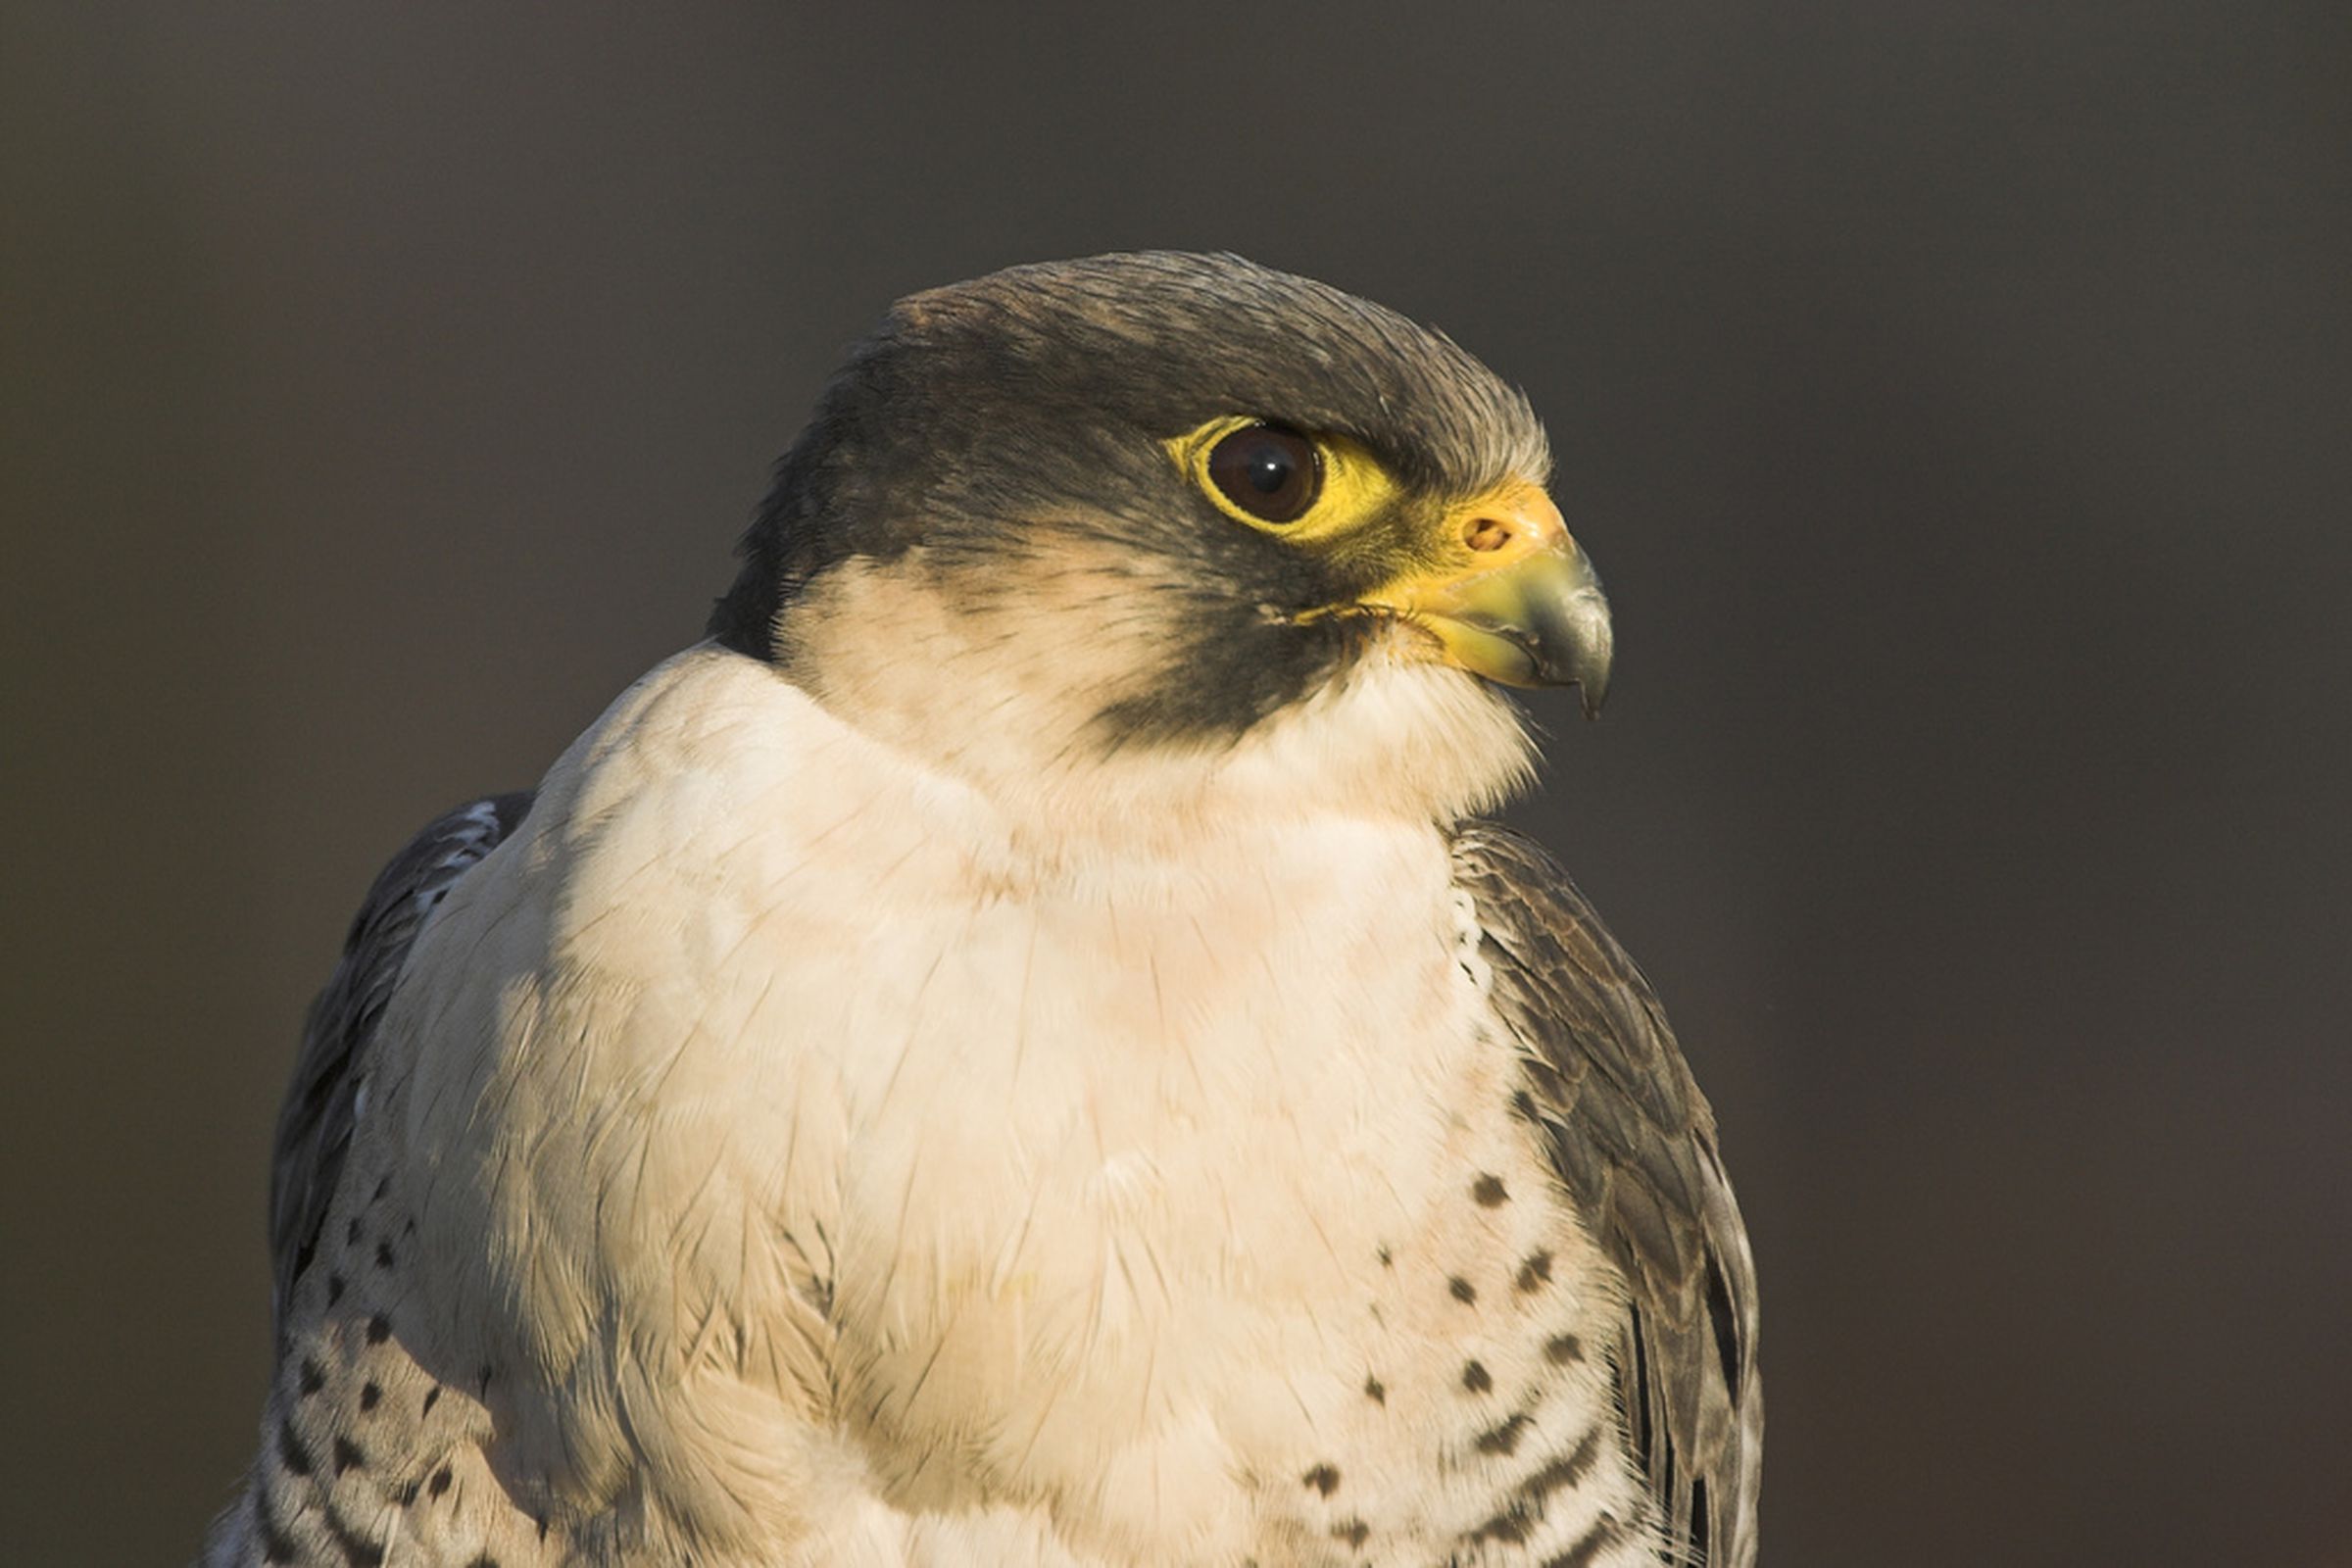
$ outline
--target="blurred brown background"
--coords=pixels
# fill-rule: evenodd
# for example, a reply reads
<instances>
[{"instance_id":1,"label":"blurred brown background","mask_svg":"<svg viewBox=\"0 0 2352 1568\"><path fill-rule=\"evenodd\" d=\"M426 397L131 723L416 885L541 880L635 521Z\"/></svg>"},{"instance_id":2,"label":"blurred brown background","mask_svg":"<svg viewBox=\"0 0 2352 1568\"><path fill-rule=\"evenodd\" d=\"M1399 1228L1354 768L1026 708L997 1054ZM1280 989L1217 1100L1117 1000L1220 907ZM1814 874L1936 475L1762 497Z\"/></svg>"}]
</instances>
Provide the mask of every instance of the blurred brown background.
<instances>
[{"instance_id":1,"label":"blurred brown background","mask_svg":"<svg viewBox=\"0 0 2352 1568\"><path fill-rule=\"evenodd\" d=\"M302 1009L373 868L427 815L472 792L526 784L631 675L695 636L735 534L834 357L897 293L1017 261L1147 244L1237 249L1432 318L1531 391L1564 456L1558 491L1618 602L1622 677L1602 724L1546 700L1555 776L1529 809L1658 981L1719 1109L1762 1261L1771 1403L1766 1562L1808 1565L2352 1563L2352 7L1829 2L1388 8L706 6L629 22L586 9L414 4L9 7L0 15L7 794L0 1561L160 1564L183 1559L253 1447L269 1340L261 1217L269 1128Z\"/></svg>"}]
</instances>

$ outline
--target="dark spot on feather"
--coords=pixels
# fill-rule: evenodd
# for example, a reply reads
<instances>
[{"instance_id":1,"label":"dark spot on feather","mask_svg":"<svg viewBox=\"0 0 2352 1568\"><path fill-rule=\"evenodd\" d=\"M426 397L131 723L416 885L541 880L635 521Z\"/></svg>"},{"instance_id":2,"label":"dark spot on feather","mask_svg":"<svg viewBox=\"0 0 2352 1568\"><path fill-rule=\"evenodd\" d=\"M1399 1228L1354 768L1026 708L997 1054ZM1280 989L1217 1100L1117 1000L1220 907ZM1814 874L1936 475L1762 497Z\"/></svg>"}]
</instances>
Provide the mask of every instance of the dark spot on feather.
<instances>
[{"instance_id":1,"label":"dark spot on feather","mask_svg":"<svg viewBox=\"0 0 2352 1568\"><path fill-rule=\"evenodd\" d=\"M1621 1527L1614 1515L1603 1512L1590 1530L1565 1551L1547 1560L1543 1568L1587 1568L1605 1549L1621 1538Z\"/></svg>"},{"instance_id":2,"label":"dark spot on feather","mask_svg":"<svg viewBox=\"0 0 2352 1568\"><path fill-rule=\"evenodd\" d=\"M1693 1560L1702 1563L1713 1561L1710 1550L1711 1519L1707 1483L1703 1477L1694 1479L1692 1483L1690 1535L1694 1553Z\"/></svg>"},{"instance_id":3,"label":"dark spot on feather","mask_svg":"<svg viewBox=\"0 0 2352 1568\"><path fill-rule=\"evenodd\" d=\"M360 1406L363 1411L372 1410L380 1400L382 1392L378 1384L371 1381L364 1384L361 1394Z\"/></svg>"},{"instance_id":4,"label":"dark spot on feather","mask_svg":"<svg viewBox=\"0 0 2352 1568\"><path fill-rule=\"evenodd\" d=\"M389 1244L379 1242L374 1251L374 1261L379 1268L390 1269L395 1265L395 1254Z\"/></svg>"},{"instance_id":5,"label":"dark spot on feather","mask_svg":"<svg viewBox=\"0 0 2352 1568\"><path fill-rule=\"evenodd\" d=\"M429 1415L440 1397L442 1391L440 1385L435 1385L424 1396L420 1408L420 1415Z\"/></svg>"},{"instance_id":6,"label":"dark spot on feather","mask_svg":"<svg viewBox=\"0 0 2352 1568\"><path fill-rule=\"evenodd\" d=\"M1476 1288L1465 1278L1457 1275L1448 1278L1448 1292L1453 1298L1465 1304L1474 1303L1477 1298Z\"/></svg>"},{"instance_id":7,"label":"dark spot on feather","mask_svg":"<svg viewBox=\"0 0 2352 1568\"><path fill-rule=\"evenodd\" d=\"M1498 1206L1508 1200L1507 1189L1499 1176L1490 1173L1481 1175L1472 1187L1472 1196L1479 1206L1491 1208Z\"/></svg>"},{"instance_id":8,"label":"dark spot on feather","mask_svg":"<svg viewBox=\"0 0 2352 1568\"><path fill-rule=\"evenodd\" d=\"M453 1474L450 1465L444 1464L435 1471L428 1481L427 1491L431 1497L438 1498L448 1492L453 1482Z\"/></svg>"},{"instance_id":9,"label":"dark spot on feather","mask_svg":"<svg viewBox=\"0 0 2352 1568\"><path fill-rule=\"evenodd\" d=\"M1544 1351L1546 1358L1556 1365L1567 1365L1581 1360L1584 1354L1580 1337L1572 1333L1565 1333L1553 1337L1545 1343Z\"/></svg>"},{"instance_id":10,"label":"dark spot on feather","mask_svg":"<svg viewBox=\"0 0 2352 1568\"><path fill-rule=\"evenodd\" d=\"M301 1396L308 1396L317 1394L323 1386L323 1372L315 1358L306 1355L301 1361L298 1372L298 1392Z\"/></svg>"},{"instance_id":11,"label":"dark spot on feather","mask_svg":"<svg viewBox=\"0 0 2352 1568\"><path fill-rule=\"evenodd\" d=\"M486 1552L478 1554L466 1568L500 1568L498 1560Z\"/></svg>"},{"instance_id":12,"label":"dark spot on feather","mask_svg":"<svg viewBox=\"0 0 2352 1568\"><path fill-rule=\"evenodd\" d=\"M1530 1293L1551 1280L1553 1255L1548 1250L1540 1250L1525 1257L1515 1279L1515 1287L1521 1293Z\"/></svg>"},{"instance_id":13,"label":"dark spot on feather","mask_svg":"<svg viewBox=\"0 0 2352 1568\"><path fill-rule=\"evenodd\" d=\"M1364 1394L1375 1402L1385 1406L1386 1398L1386 1386L1375 1376L1368 1376L1363 1387Z\"/></svg>"},{"instance_id":14,"label":"dark spot on feather","mask_svg":"<svg viewBox=\"0 0 2352 1568\"><path fill-rule=\"evenodd\" d=\"M1461 1377L1461 1382L1464 1389L1471 1393L1482 1394L1489 1392L1493 1387L1493 1377L1481 1361L1473 1359L1465 1364Z\"/></svg>"},{"instance_id":15,"label":"dark spot on feather","mask_svg":"<svg viewBox=\"0 0 2352 1568\"><path fill-rule=\"evenodd\" d=\"M262 1533L265 1564L273 1565L294 1565L297 1561L297 1551L282 1523L275 1515L273 1492L266 1485L256 1494L255 1512Z\"/></svg>"},{"instance_id":16,"label":"dark spot on feather","mask_svg":"<svg viewBox=\"0 0 2352 1568\"><path fill-rule=\"evenodd\" d=\"M298 1434L290 1421L281 1420L277 1435L277 1453L281 1466L289 1473L298 1477L308 1477L312 1472L315 1462L302 1445Z\"/></svg>"},{"instance_id":17,"label":"dark spot on feather","mask_svg":"<svg viewBox=\"0 0 2352 1568\"><path fill-rule=\"evenodd\" d=\"M478 1394L485 1397L494 1376L493 1367L488 1363L483 1363L479 1369L477 1377Z\"/></svg>"},{"instance_id":18,"label":"dark spot on feather","mask_svg":"<svg viewBox=\"0 0 2352 1568\"><path fill-rule=\"evenodd\" d=\"M316 1255L316 1239L303 1243L297 1248L289 1280L298 1280L305 1275Z\"/></svg>"},{"instance_id":19,"label":"dark spot on feather","mask_svg":"<svg viewBox=\"0 0 2352 1568\"><path fill-rule=\"evenodd\" d=\"M1385 1268L1393 1266L1393 1254L1391 1250L1385 1243L1377 1249L1376 1256L1379 1263Z\"/></svg>"},{"instance_id":20,"label":"dark spot on feather","mask_svg":"<svg viewBox=\"0 0 2352 1568\"><path fill-rule=\"evenodd\" d=\"M1523 1433L1533 1425L1532 1417L1525 1412L1516 1412L1503 1422L1482 1434L1476 1439L1475 1446L1478 1451L1485 1454L1510 1454L1515 1452Z\"/></svg>"},{"instance_id":21,"label":"dark spot on feather","mask_svg":"<svg viewBox=\"0 0 2352 1568\"><path fill-rule=\"evenodd\" d=\"M366 1328L366 1339L369 1345L381 1345L391 1337L392 1327L388 1316L380 1312L370 1315Z\"/></svg>"},{"instance_id":22,"label":"dark spot on feather","mask_svg":"<svg viewBox=\"0 0 2352 1568\"><path fill-rule=\"evenodd\" d=\"M1531 1532L1533 1519L1526 1501L1514 1501L1464 1537L1465 1544L1475 1546L1489 1540L1513 1544L1523 1544Z\"/></svg>"},{"instance_id":23,"label":"dark spot on feather","mask_svg":"<svg viewBox=\"0 0 2352 1568\"><path fill-rule=\"evenodd\" d=\"M347 1284L339 1273L330 1273L327 1284L326 1300L328 1305L332 1305L339 1301L345 1291Z\"/></svg>"},{"instance_id":24,"label":"dark spot on feather","mask_svg":"<svg viewBox=\"0 0 2352 1568\"><path fill-rule=\"evenodd\" d=\"M1351 1548L1360 1548L1370 1534L1369 1527L1360 1519L1351 1519L1343 1524L1334 1526L1330 1533L1333 1539L1344 1542Z\"/></svg>"},{"instance_id":25,"label":"dark spot on feather","mask_svg":"<svg viewBox=\"0 0 2352 1568\"><path fill-rule=\"evenodd\" d=\"M405 1220L402 1233L404 1237L413 1237L416 1231L416 1222L413 1216Z\"/></svg>"},{"instance_id":26,"label":"dark spot on feather","mask_svg":"<svg viewBox=\"0 0 2352 1568\"><path fill-rule=\"evenodd\" d=\"M1331 1495L1340 1484L1340 1472L1333 1466L1325 1462L1314 1467L1301 1476L1302 1484L1325 1496Z\"/></svg>"},{"instance_id":27,"label":"dark spot on feather","mask_svg":"<svg viewBox=\"0 0 2352 1568\"><path fill-rule=\"evenodd\" d=\"M365 1468L365 1455L362 1449L347 1438L339 1436L332 1441L332 1464L335 1474L339 1476L353 1469Z\"/></svg>"},{"instance_id":28,"label":"dark spot on feather","mask_svg":"<svg viewBox=\"0 0 2352 1568\"><path fill-rule=\"evenodd\" d=\"M393 1496L396 1503L403 1508L411 1507L416 1501L421 1490L421 1480L412 1479L395 1490Z\"/></svg>"},{"instance_id":29,"label":"dark spot on feather","mask_svg":"<svg viewBox=\"0 0 2352 1568\"><path fill-rule=\"evenodd\" d=\"M325 1521L329 1533L351 1568L381 1568L385 1553L385 1547L361 1536L330 1507L325 1512Z\"/></svg>"},{"instance_id":30,"label":"dark spot on feather","mask_svg":"<svg viewBox=\"0 0 2352 1568\"><path fill-rule=\"evenodd\" d=\"M1521 1497L1540 1504L1550 1493L1577 1484L1591 1469L1599 1453L1600 1428L1596 1426L1589 1430L1570 1454L1552 1459L1529 1475L1518 1488Z\"/></svg>"},{"instance_id":31,"label":"dark spot on feather","mask_svg":"<svg viewBox=\"0 0 2352 1568\"><path fill-rule=\"evenodd\" d=\"M370 1205L380 1200L387 1195L389 1188L389 1177L381 1177L373 1190L368 1200Z\"/></svg>"},{"instance_id":32,"label":"dark spot on feather","mask_svg":"<svg viewBox=\"0 0 2352 1568\"><path fill-rule=\"evenodd\" d=\"M346 1249L356 1247L361 1239L362 1231L362 1220L356 1216L347 1223L346 1232Z\"/></svg>"},{"instance_id":33,"label":"dark spot on feather","mask_svg":"<svg viewBox=\"0 0 2352 1568\"><path fill-rule=\"evenodd\" d=\"M1539 1108L1531 1093L1524 1088L1515 1092L1512 1098L1512 1108L1521 1116L1531 1121L1541 1120Z\"/></svg>"}]
</instances>

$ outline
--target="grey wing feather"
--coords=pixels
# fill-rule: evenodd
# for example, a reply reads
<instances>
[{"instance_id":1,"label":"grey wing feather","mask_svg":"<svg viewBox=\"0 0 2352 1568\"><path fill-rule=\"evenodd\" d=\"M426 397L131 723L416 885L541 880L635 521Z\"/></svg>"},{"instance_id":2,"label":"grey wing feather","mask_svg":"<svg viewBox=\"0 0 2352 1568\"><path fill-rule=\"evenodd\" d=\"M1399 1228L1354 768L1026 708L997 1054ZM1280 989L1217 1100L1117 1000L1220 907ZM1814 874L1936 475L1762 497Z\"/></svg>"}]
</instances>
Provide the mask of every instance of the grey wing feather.
<instances>
[{"instance_id":1,"label":"grey wing feather","mask_svg":"<svg viewBox=\"0 0 2352 1568\"><path fill-rule=\"evenodd\" d=\"M270 1209L274 1319L281 1340L293 1287L311 1261L348 1152L378 1021L416 936L449 889L518 826L531 805L530 792L482 799L442 815L419 833L377 876L353 922L336 968L309 1010L293 1079L279 1114L274 1144Z\"/></svg>"},{"instance_id":2,"label":"grey wing feather","mask_svg":"<svg viewBox=\"0 0 2352 1568\"><path fill-rule=\"evenodd\" d=\"M1753 1268L1745 1231L1718 1152L1714 1123L1650 988L1567 877L1539 845L1495 824L1476 822L1458 828L1453 841L1455 880L1474 900L1494 1005L1527 1055L1519 1109L1531 1120L1564 1187L1594 1239L1625 1275L1629 1296L1614 1356L1629 1441L1656 1500L1668 1540L1691 1563L1746 1568L1755 1557L1763 1410L1756 1355L1758 1321Z\"/></svg>"}]
</instances>

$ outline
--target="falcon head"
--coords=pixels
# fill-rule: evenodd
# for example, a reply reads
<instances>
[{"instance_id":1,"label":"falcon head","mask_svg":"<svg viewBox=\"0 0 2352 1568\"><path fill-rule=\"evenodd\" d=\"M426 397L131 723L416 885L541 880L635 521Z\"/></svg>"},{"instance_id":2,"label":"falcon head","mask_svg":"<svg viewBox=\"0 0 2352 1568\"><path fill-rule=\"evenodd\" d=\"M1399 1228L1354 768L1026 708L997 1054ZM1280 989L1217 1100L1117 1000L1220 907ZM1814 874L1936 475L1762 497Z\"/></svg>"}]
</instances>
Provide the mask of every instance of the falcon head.
<instances>
[{"instance_id":1,"label":"falcon head","mask_svg":"<svg viewBox=\"0 0 2352 1568\"><path fill-rule=\"evenodd\" d=\"M1442 334L1323 284L1226 256L1144 252L1016 268L903 299L830 383L742 545L743 570L710 621L719 643L766 662L863 732L986 789L1035 793L1079 783L1132 806L1238 794L1261 808L1298 798L1449 817L1490 805L1526 779L1530 748L1500 686L1576 684L1590 714L1605 694L1612 631L1598 581L1546 491L1547 442L1524 398Z\"/></svg>"}]
</instances>

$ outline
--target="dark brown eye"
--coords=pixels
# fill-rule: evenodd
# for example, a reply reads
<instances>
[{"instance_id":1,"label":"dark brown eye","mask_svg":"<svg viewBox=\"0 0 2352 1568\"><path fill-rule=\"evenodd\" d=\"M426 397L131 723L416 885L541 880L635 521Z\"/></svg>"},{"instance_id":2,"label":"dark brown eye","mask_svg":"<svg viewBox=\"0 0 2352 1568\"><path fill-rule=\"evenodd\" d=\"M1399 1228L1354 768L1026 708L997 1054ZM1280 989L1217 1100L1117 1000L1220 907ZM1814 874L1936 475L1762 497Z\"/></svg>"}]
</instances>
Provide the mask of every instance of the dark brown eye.
<instances>
[{"instance_id":1,"label":"dark brown eye","mask_svg":"<svg viewBox=\"0 0 2352 1568\"><path fill-rule=\"evenodd\" d=\"M1236 430L1219 440L1207 456L1207 474L1224 497L1248 515L1273 524L1295 521L1312 508L1321 486L1321 462L1315 444L1302 434L1280 425L1252 424Z\"/></svg>"}]
</instances>

